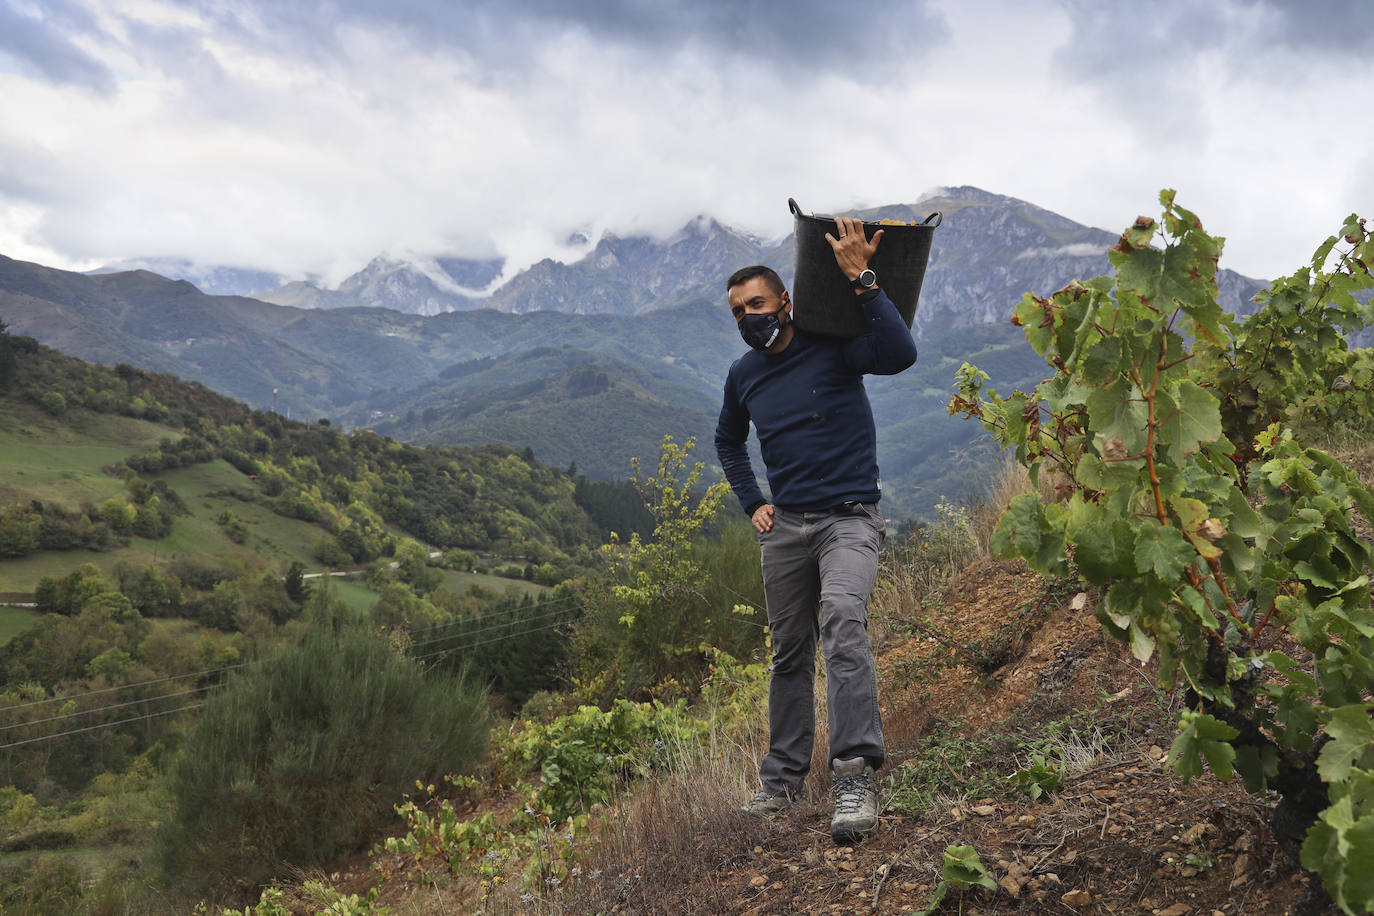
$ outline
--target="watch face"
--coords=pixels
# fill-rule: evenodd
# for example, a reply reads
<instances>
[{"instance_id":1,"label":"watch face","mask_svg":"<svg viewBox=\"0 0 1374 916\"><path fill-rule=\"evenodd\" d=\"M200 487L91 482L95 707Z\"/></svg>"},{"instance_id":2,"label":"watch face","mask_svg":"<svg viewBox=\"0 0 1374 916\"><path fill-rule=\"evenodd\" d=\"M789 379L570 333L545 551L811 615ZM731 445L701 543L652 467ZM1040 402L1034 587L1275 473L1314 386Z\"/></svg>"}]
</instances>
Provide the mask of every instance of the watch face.
<instances>
[{"instance_id":1,"label":"watch face","mask_svg":"<svg viewBox=\"0 0 1374 916\"><path fill-rule=\"evenodd\" d=\"M872 287L876 285L876 275L872 269L864 269L857 278L857 283L864 287Z\"/></svg>"}]
</instances>

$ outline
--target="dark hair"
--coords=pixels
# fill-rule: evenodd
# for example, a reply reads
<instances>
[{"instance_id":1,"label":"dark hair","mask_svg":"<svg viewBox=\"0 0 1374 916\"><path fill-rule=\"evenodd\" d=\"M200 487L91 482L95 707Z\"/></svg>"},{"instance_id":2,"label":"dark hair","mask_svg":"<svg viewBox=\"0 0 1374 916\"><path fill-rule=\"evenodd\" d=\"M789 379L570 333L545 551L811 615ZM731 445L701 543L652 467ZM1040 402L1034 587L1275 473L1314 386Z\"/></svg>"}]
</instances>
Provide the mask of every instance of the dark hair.
<instances>
[{"instance_id":1,"label":"dark hair","mask_svg":"<svg viewBox=\"0 0 1374 916\"><path fill-rule=\"evenodd\" d=\"M779 296L785 291L785 287L779 275L771 268L761 265L754 265L739 269L732 274L727 281L727 291L739 285L757 277L762 277L771 292Z\"/></svg>"}]
</instances>

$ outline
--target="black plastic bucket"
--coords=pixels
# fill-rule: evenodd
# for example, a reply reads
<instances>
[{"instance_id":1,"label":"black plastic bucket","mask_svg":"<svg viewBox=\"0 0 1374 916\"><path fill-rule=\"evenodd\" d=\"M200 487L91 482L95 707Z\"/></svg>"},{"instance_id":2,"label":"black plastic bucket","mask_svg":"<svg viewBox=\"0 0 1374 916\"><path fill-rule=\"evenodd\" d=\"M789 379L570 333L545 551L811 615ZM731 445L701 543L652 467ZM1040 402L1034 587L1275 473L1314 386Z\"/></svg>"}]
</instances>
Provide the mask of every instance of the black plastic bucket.
<instances>
[{"instance_id":1,"label":"black plastic bucket","mask_svg":"<svg viewBox=\"0 0 1374 916\"><path fill-rule=\"evenodd\" d=\"M833 217L804 214L795 200L788 198L789 207L794 216L795 270L791 295L793 303L793 320L797 327L811 333L852 338L868 333L868 322L855 300L854 290L836 262L834 252L825 236L837 230ZM913 323L935 230L942 221L941 212L935 211L919 224L862 223L866 238L871 239L878 228L885 232L869 266L875 271L879 285L893 302L908 327Z\"/></svg>"}]
</instances>

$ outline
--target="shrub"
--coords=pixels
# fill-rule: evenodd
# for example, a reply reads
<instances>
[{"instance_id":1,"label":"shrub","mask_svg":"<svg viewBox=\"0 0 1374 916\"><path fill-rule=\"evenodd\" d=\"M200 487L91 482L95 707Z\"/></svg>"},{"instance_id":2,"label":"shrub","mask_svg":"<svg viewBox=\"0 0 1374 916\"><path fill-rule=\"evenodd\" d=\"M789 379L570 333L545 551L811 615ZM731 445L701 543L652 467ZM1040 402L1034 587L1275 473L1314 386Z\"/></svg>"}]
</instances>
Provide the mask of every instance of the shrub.
<instances>
[{"instance_id":1,"label":"shrub","mask_svg":"<svg viewBox=\"0 0 1374 916\"><path fill-rule=\"evenodd\" d=\"M239 677L206 705L204 718L190 735L170 778L173 811L157 833L156 844L162 869L173 879L200 892L223 887L235 880L258 886L285 868L308 866L361 846L389 820L394 806L416 779L433 780L478 758L484 752L488 726L483 695L458 679L426 676L417 662L398 656L386 643L358 630L344 630L337 634L317 633L285 651L271 664Z\"/></svg>"},{"instance_id":2,"label":"shrub","mask_svg":"<svg viewBox=\"0 0 1374 916\"><path fill-rule=\"evenodd\" d=\"M672 752L683 744L698 741L708 725L690 715L684 701L667 707L661 703L634 703L620 698L606 711L587 705L546 725L528 722L513 735L509 753L516 766L540 773L540 784L531 804L553 824L558 824L598 803L606 803L621 780L644 776L669 764Z\"/></svg>"},{"instance_id":3,"label":"shrub","mask_svg":"<svg viewBox=\"0 0 1374 916\"><path fill-rule=\"evenodd\" d=\"M60 415L65 412L67 405L67 400L61 393L54 391L49 391L42 396L41 401L43 407L51 414L55 416Z\"/></svg>"},{"instance_id":4,"label":"shrub","mask_svg":"<svg viewBox=\"0 0 1374 916\"><path fill-rule=\"evenodd\" d=\"M719 540L727 549L714 549L704 542L703 533L716 517L729 490L722 482L699 490L703 463L688 464L693 440L680 447L669 436L664 440L656 470L646 477L636 458L634 483L656 525L648 539L634 533L625 544L615 540L601 549L607 569L579 586L586 611L576 634L583 697L605 704L615 697L647 698L669 682L688 687L699 682L709 667L709 646L743 657L762 643L762 627L748 625L747 619L761 605L756 542L749 528L727 529Z\"/></svg>"},{"instance_id":5,"label":"shrub","mask_svg":"<svg viewBox=\"0 0 1374 916\"><path fill-rule=\"evenodd\" d=\"M0 889L0 899L4 912L42 914L70 913L82 897L82 877L76 865L68 859L57 855L45 855L39 857L35 865L16 882L6 882L6 886Z\"/></svg>"}]
</instances>

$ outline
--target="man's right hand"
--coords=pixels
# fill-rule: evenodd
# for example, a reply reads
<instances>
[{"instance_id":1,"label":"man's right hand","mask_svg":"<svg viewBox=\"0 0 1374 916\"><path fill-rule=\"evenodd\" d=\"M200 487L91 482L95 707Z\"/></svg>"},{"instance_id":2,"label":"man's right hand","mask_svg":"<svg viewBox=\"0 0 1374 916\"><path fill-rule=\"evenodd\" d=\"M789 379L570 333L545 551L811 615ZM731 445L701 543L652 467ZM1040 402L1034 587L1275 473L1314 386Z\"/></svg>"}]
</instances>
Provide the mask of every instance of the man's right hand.
<instances>
[{"instance_id":1,"label":"man's right hand","mask_svg":"<svg viewBox=\"0 0 1374 916\"><path fill-rule=\"evenodd\" d=\"M835 234L827 233L825 237L834 251L837 264L851 284L869 264L880 242L885 230L877 229L871 240L865 239L864 224L861 219L849 217L835 217L836 229Z\"/></svg>"},{"instance_id":2,"label":"man's right hand","mask_svg":"<svg viewBox=\"0 0 1374 916\"><path fill-rule=\"evenodd\" d=\"M759 533L766 533L772 530L773 524L774 506L766 504L756 509L752 517L752 524Z\"/></svg>"}]
</instances>

